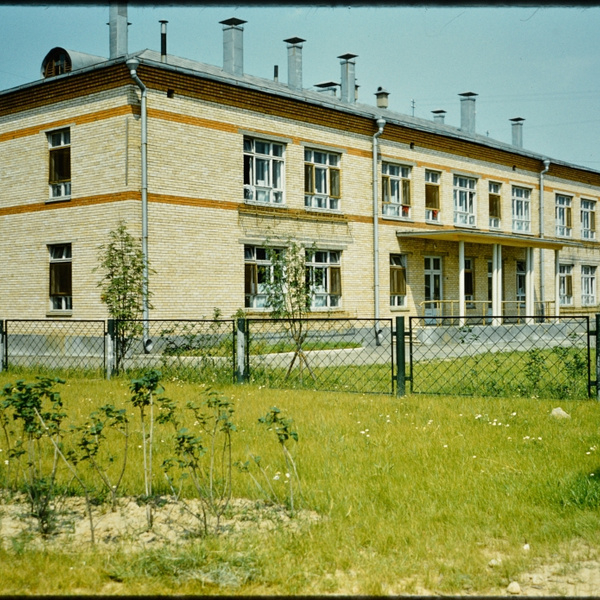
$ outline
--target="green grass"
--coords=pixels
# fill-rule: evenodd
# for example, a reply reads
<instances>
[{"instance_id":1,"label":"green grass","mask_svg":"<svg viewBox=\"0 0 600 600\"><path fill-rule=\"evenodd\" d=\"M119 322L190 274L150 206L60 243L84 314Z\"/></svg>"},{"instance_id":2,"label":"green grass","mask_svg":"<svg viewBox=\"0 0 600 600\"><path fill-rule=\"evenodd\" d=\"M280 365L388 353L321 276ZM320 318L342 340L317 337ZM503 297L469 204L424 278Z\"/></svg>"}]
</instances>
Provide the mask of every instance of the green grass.
<instances>
[{"instance_id":1,"label":"green grass","mask_svg":"<svg viewBox=\"0 0 600 600\"><path fill-rule=\"evenodd\" d=\"M3 594L274 594L289 595L414 593L421 585L434 594L496 593L537 561L563 558L568 562L575 543L599 549L600 466L599 405L592 401L416 395L404 397L267 389L252 385L219 387L235 401L234 460L247 460L250 454L259 454L272 471L283 469L277 441L256 422L274 405L293 418L300 442L290 445L303 487L302 507L317 511L323 518L298 534L281 528L267 532L253 528L240 537L210 536L179 547L109 555L86 547L70 551L35 551L25 538L0 554L0 585ZM123 403L129 398L128 379L117 378L111 381L74 379L59 388L71 419L83 421L93 408L106 402ZM143 488L140 450L133 441L124 493L141 495ZM164 379L166 394L181 404L199 397L202 386ZM233 495L261 499L261 494L246 475L235 473ZM157 428L156 467L170 452L171 430ZM549 414L558 405L570 414L571 420L554 420ZM501 569L488 568L489 559L502 556ZM15 379L8 374L0 374L0 385ZM531 544L529 554L522 551L524 542ZM0 460L0 482L5 464Z\"/></svg>"}]
</instances>

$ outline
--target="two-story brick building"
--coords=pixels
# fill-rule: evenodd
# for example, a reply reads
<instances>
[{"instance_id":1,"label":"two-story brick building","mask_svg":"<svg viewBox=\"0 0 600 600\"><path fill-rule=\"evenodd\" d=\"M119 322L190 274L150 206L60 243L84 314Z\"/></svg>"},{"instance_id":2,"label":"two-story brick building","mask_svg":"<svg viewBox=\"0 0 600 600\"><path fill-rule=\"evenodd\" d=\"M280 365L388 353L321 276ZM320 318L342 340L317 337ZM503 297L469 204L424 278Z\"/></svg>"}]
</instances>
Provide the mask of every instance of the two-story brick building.
<instances>
[{"instance_id":1,"label":"two-story brick building","mask_svg":"<svg viewBox=\"0 0 600 600\"><path fill-rule=\"evenodd\" d=\"M313 311L339 316L382 317L397 314L550 314L596 310L599 249L594 221L600 194L600 173L526 150L522 143L522 119L513 119L513 144L505 144L475 132L475 93L460 93L461 126L446 125L442 110L427 121L388 110L386 90L374 90L372 104L356 98L356 55L342 55L340 80L305 89L302 74L302 38L284 39L288 52L288 82L253 77L243 71L243 20L223 20L223 67L167 55L164 23L161 51L127 52L127 10L112 6L110 14L110 58L53 48L42 61L42 79L0 93L0 249L3 289L0 299L1 318L102 318L107 315L97 285L99 248L121 221L142 238L152 271L149 277L154 318L209 318L216 306L227 317L242 308L251 313L265 311L261 283L270 273L266 248L284 247L292 239L307 247L307 274L314 285Z\"/></svg>"}]
</instances>

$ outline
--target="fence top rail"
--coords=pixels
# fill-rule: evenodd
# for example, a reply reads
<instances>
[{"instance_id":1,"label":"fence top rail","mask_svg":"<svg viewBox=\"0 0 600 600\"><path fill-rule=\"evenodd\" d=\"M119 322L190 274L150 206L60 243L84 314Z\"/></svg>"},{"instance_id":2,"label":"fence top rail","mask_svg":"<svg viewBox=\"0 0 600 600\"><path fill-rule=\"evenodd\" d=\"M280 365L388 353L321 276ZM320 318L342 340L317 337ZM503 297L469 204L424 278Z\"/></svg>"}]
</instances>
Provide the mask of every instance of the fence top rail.
<instances>
[{"instance_id":1,"label":"fence top rail","mask_svg":"<svg viewBox=\"0 0 600 600\"><path fill-rule=\"evenodd\" d=\"M5 319L3 323L88 323L105 324L107 320L93 319L59 319L50 318L46 319Z\"/></svg>"},{"instance_id":2,"label":"fence top rail","mask_svg":"<svg viewBox=\"0 0 600 600\"><path fill-rule=\"evenodd\" d=\"M114 321L121 322L128 322L151 323L231 323L235 322L235 319L146 319L114 319Z\"/></svg>"},{"instance_id":3,"label":"fence top rail","mask_svg":"<svg viewBox=\"0 0 600 600\"><path fill-rule=\"evenodd\" d=\"M377 319L369 318L341 317L319 317L311 318L313 317L303 318L281 318L277 319L271 318L263 318L245 317L246 321L260 322L264 322L266 323L271 322L275 323L280 322L287 322L292 321L296 322L300 321L305 322L330 322L334 321L345 322L355 322L378 323L383 323L387 322L391 323L395 320L392 318L381 318Z\"/></svg>"},{"instance_id":4,"label":"fence top rail","mask_svg":"<svg viewBox=\"0 0 600 600\"><path fill-rule=\"evenodd\" d=\"M465 324L479 322L485 325L494 326L493 321L496 320L502 325L508 325L525 324L524 321L531 320L532 324L538 325L556 321L589 322L591 315L521 315L516 314L512 315L452 315L410 316L408 321L427 322L441 322L446 321L454 323L461 322ZM514 319L518 319L521 323L514 323Z\"/></svg>"}]
</instances>

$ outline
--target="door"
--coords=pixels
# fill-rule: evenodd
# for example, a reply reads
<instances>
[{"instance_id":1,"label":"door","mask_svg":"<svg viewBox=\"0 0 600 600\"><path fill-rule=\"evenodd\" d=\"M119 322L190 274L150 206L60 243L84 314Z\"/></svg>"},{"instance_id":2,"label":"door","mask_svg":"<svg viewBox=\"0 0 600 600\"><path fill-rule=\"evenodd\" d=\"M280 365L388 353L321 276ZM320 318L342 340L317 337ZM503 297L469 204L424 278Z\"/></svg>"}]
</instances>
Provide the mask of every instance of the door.
<instances>
[{"instance_id":1,"label":"door","mask_svg":"<svg viewBox=\"0 0 600 600\"><path fill-rule=\"evenodd\" d=\"M442 264L441 257L427 256L424 259L425 294L425 324L435 324L435 319L430 318L442 316L442 306L440 301L442 300Z\"/></svg>"}]
</instances>

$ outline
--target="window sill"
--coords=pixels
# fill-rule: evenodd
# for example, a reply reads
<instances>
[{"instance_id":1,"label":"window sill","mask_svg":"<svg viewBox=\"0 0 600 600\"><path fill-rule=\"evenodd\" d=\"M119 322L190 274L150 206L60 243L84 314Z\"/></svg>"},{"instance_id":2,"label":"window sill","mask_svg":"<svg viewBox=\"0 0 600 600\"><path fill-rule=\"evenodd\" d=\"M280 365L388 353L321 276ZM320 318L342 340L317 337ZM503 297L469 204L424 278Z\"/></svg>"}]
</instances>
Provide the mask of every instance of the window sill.
<instances>
[{"instance_id":1,"label":"window sill","mask_svg":"<svg viewBox=\"0 0 600 600\"><path fill-rule=\"evenodd\" d=\"M46 200L45 204L51 204L58 203L67 202L71 201L71 196L66 197L52 198Z\"/></svg>"},{"instance_id":2,"label":"window sill","mask_svg":"<svg viewBox=\"0 0 600 600\"><path fill-rule=\"evenodd\" d=\"M265 202L256 201L252 200L244 200L244 203L249 206L261 207L278 208L282 208L286 209L287 207L285 203Z\"/></svg>"},{"instance_id":3,"label":"window sill","mask_svg":"<svg viewBox=\"0 0 600 600\"><path fill-rule=\"evenodd\" d=\"M521 235L532 236L533 238L534 234L530 231L524 231L512 230L513 235L514 234Z\"/></svg>"},{"instance_id":4,"label":"window sill","mask_svg":"<svg viewBox=\"0 0 600 600\"><path fill-rule=\"evenodd\" d=\"M395 307L390 307L390 312L395 313L409 312L409 308L407 307L401 307L393 306Z\"/></svg>"},{"instance_id":5,"label":"window sill","mask_svg":"<svg viewBox=\"0 0 600 600\"><path fill-rule=\"evenodd\" d=\"M47 317L72 317L73 313L72 310L50 310L52 311L47 311L46 316Z\"/></svg>"},{"instance_id":6,"label":"window sill","mask_svg":"<svg viewBox=\"0 0 600 600\"><path fill-rule=\"evenodd\" d=\"M425 223L428 224L433 225L442 226L442 223L439 221L425 220Z\"/></svg>"},{"instance_id":7,"label":"window sill","mask_svg":"<svg viewBox=\"0 0 600 600\"><path fill-rule=\"evenodd\" d=\"M403 217L399 216L382 214L381 217L382 219L386 220L404 222L413 223L416 221L411 217Z\"/></svg>"},{"instance_id":8,"label":"window sill","mask_svg":"<svg viewBox=\"0 0 600 600\"><path fill-rule=\"evenodd\" d=\"M333 209L313 207L305 206L304 209L308 212L312 212L320 214L330 214L341 215L343 214L341 210L337 209Z\"/></svg>"}]
</instances>

